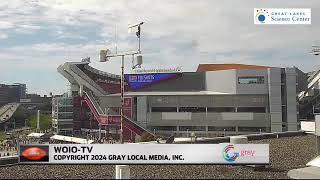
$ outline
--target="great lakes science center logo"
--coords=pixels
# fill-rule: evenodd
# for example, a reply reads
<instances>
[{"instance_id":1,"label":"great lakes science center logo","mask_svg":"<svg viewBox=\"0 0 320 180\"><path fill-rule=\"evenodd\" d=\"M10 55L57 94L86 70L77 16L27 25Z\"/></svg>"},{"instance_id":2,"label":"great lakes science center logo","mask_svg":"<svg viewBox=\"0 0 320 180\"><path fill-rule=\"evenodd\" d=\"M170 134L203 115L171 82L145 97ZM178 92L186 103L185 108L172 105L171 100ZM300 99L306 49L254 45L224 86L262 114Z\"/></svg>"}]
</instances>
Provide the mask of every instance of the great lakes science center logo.
<instances>
[{"instance_id":1,"label":"great lakes science center logo","mask_svg":"<svg viewBox=\"0 0 320 180\"><path fill-rule=\"evenodd\" d=\"M254 24L311 24L311 9L305 8L254 8Z\"/></svg>"},{"instance_id":2,"label":"great lakes science center logo","mask_svg":"<svg viewBox=\"0 0 320 180\"><path fill-rule=\"evenodd\" d=\"M255 10L256 12L255 17L255 21L262 23L265 23L266 18L271 15L268 14L268 11L265 9L257 9Z\"/></svg>"}]
</instances>

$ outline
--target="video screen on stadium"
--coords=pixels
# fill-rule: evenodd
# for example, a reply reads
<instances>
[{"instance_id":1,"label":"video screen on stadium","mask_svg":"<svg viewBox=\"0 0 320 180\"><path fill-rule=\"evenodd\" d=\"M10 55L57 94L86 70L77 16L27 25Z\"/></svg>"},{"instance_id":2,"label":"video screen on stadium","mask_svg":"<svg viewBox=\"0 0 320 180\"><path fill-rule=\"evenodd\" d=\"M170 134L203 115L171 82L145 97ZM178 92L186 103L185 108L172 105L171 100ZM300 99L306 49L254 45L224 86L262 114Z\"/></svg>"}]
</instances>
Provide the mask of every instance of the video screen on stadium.
<instances>
[{"instance_id":1,"label":"video screen on stadium","mask_svg":"<svg viewBox=\"0 0 320 180\"><path fill-rule=\"evenodd\" d=\"M240 0L116 0L5 0L0 3L0 179L310 179L320 179L320 40L318 34L320 30L320 0L284 0L280 1Z\"/></svg>"}]
</instances>

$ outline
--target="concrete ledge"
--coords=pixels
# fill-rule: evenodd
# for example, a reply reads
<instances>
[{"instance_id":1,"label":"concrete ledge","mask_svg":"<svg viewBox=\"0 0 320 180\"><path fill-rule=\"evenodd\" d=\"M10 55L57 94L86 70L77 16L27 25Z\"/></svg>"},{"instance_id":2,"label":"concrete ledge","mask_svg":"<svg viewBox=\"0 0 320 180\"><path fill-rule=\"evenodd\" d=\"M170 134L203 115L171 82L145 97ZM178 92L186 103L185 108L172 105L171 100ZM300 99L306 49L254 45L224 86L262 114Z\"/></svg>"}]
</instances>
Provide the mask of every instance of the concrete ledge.
<instances>
[{"instance_id":1,"label":"concrete ledge","mask_svg":"<svg viewBox=\"0 0 320 180\"><path fill-rule=\"evenodd\" d=\"M289 171L287 175L288 175L289 178L296 179L320 179L320 168L318 167L304 167L306 168L294 169Z\"/></svg>"},{"instance_id":2,"label":"concrete ledge","mask_svg":"<svg viewBox=\"0 0 320 180\"><path fill-rule=\"evenodd\" d=\"M247 137L248 139L248 141L257 140L268 139L285 137L302 136L308 134L304 131L286 131L288 132L284 132L266 133L257 134L239 135L240 136ZM211 144L211 143L215 144L227 142L228 144L230 141L230 137L232 136L228 136L224 137L208 138L197 138L196 142L194 143L199 144ZM187 141L187 140L179 142L173 142L176 144L186 144L193 143L190 138L190 140Z\"/></svg>"},{"instance_id":3,"label":"concrete ledge","mask_svg":"<svg viewBox=\"0 0 320 180\"><path fill-rule=\"evenodd\" d=\"M0 157L0 166L5 166L10 165L17 164L19 160L18 161L18 156L7 156L5 157Z\"/></svg>"},{"instance_id":4,"label":"concrete ledge","mask_svg":"<svg viewBox=\"0 0 320 180\"><path fill-rule=\"evenodd\" d=\"M300 136L306 135L305 131L288 131L286 132L280 132L270 133L254 134L245 135L247 136L249 141L254 140L268 139L275 138L285 137Z\"/></svg>"},{"instance_id":5,"label":"concrete ledge","mask_svg":"<svg viewBox=\"0 0 320 180\"><path fill-rule=\"evenodd\" d=\"M197 139L195 143L198 144L217 144L221 143L228 142L230 141L230 137L219 137L215 138L201 138ZM191 142L191 138L189 141L182 141L174 142L174 144L188 144L193 143L195 142Z\"/></svg>"}]
</instances>

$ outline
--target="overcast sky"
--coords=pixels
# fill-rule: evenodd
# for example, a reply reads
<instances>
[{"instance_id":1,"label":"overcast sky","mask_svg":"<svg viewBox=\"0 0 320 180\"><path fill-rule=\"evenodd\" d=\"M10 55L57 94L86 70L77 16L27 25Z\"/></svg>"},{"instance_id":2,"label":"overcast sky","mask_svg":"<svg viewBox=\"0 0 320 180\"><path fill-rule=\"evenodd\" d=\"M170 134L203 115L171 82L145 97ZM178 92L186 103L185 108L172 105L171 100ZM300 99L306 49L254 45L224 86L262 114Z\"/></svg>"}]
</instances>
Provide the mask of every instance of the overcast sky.
<instances>
[{"instance_id":1,"label":"overcast sky","mask_svg":"<svg viewBox=\"0 0 320 180\"><path fill-rule=\"evenodd\" d=\"M137 45L135 33L127 34L127 23L146 22L142 27L142 47L144 63L143 68L168 68L182 66L184 71L195 71L199 63L241 63L287 67L295 66L306 72L320 67L320 57L308 54L312 45L320 44L320 0L276 0L272 1L250 0L138 0L129 0L125 1L115 0L9 0L0 2L0 83L26 83L29 93L49 94L50 91L57 95L67 90L67 81L56 70L58 66L66 61L80 61L83 57L91 56L91 65L101 70L119 74L120 68L120 61L115 60L105 63L99 63L99 50L103 48L115 49L115 27L117 27L118 41L118 51L136 50ZM312 25L254 25L253 8L312 8ZM128 57L126 69L130 72L131 61Z\"/></svg>"}]
</instances>

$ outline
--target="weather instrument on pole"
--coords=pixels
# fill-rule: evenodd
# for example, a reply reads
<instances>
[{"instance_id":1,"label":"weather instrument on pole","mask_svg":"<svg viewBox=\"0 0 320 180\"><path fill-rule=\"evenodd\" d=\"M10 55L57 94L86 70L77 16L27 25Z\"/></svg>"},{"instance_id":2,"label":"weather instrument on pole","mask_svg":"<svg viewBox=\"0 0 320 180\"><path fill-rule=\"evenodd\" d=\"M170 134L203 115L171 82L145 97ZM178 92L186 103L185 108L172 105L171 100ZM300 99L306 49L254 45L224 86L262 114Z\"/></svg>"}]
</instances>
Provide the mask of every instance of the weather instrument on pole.
<instances>
[{"instance_id":1,"label":"weather instrument on pole","mask_svg":"<svg viewBox=\"0 0 320 180\"><path fill-rule=\"evenodd\" d=\"M142 26L144 22L140 22L140 23L132 25L129 24L128 27L128 32L130 33L132 29L133 28L137 27L137 30L136 35L138 39L138 51L141 52L140 49L141 48L140 45L141 29L141 24Z\"/></svg>"},{"instance_id":2,"label":"weather instrument on pole","mask_svg":"<svg viewBox=\"0 0 320 180\"><path fill-rule=\"evenodd\" d=\"M125 56L132 56L133 65L132 68L140 67L142 63L142 58L140 46L141 29L141 25L145 22L140 22L140 23L128 26L128 31L130 32L132 28L137 27L138 29L136 33L136 35L138 39L139 44L138 49L137 51L128 52L124 52L120 53L116 52L115 54L111 54L110 50L108 49L100 50L100 62L105 62L109 60L109 58L114 57L121 57L121 103L121 108L120 117L121 115L120 126L121 130L120 137L120 142L123 143L123 129L124 113L123 108L124 110L124 90L125 92L124 83L125 83L124 78L124 62ZM137 64L134 64L134 58L135 54L137 58Z\"/></svg>"}]
</instances>

